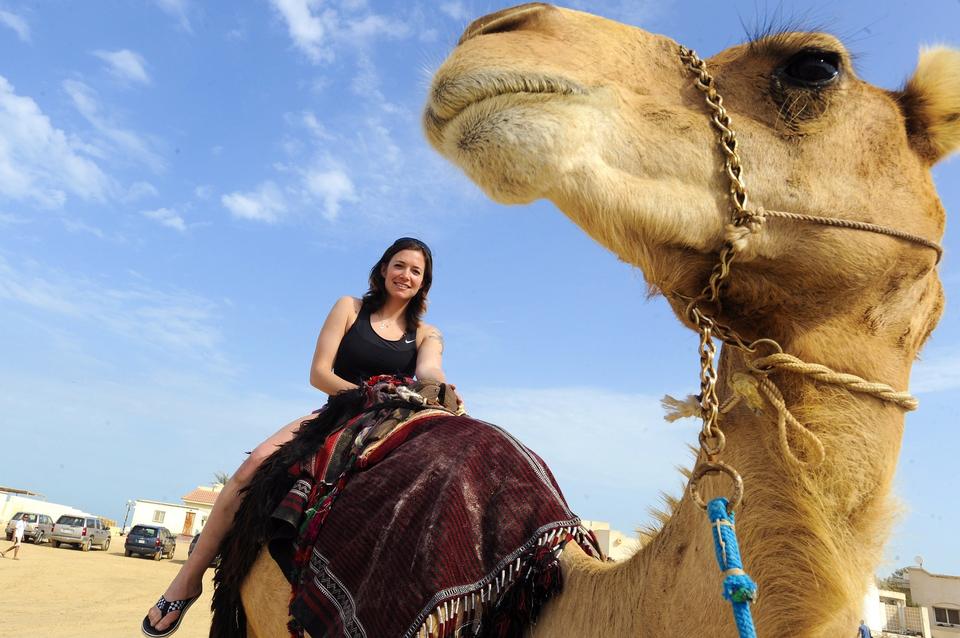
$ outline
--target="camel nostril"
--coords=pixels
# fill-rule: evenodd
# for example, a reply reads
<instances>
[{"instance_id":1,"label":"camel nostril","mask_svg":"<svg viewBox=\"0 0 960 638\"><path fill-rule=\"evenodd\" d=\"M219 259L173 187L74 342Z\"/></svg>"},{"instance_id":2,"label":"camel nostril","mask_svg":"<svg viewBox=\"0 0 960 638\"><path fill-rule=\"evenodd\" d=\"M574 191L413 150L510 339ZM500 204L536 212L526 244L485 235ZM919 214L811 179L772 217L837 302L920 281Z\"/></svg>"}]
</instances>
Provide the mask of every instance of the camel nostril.
<instances>
[{"instance_id":1,"label":"camel nostril","mask_svg":"<svg viewBox=\"0 0 960 638\"><path fill-rule=\"evenodd\" d=\"M534 25L546 10L555 9L552 5L540 2L534 2L521 5L499 11L474 20L467 28L459 40L458 45L463 43L472 38L481 35L514 31L529 28Z\"/></svg>"}]
</instances>

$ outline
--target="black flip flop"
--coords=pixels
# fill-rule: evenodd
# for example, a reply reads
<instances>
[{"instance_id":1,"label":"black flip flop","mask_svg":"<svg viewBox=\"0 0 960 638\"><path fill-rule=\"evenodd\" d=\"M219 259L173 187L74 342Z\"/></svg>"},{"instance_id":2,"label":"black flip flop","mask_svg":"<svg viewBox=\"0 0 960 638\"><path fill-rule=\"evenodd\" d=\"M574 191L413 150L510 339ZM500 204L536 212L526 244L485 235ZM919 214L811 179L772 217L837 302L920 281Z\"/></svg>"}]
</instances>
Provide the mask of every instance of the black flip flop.
<instances>
[{"instance_id":1,"label":"black flip flop","mask_svg":"<svg viewBox=\"0 0 960 638\"><path fill-rule=\"evenodd\" d=\"M143 620L141 629L143 634L151 638L162 638L171 635L177 630L191 605L199 598L200 594L196 596L181 600L172 601L167 601L163 595L155 605L161 612L161 619L171 612L180 611L180 614L171 626L161 632L155 629L149 620L149 616L145 616Z\"/></svg>"}]
</instances>

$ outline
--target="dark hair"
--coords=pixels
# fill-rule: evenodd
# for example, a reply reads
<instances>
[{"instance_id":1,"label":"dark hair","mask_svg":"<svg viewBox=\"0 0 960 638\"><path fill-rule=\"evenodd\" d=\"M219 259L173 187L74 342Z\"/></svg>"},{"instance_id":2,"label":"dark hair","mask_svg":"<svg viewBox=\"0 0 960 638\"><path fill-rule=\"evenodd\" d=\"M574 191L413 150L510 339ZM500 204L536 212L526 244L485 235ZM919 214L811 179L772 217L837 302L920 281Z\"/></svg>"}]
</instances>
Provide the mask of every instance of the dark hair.
<instances>
[{"instance_id":1,"label":"dark hair","mask_svg":"<svg viewBox=\"0 0 960 638\"><path fill-rule=\"evenodd\" d=\"M385 279L382 272L395 254L403 250L417 250L423 254L425 263L421 287L415 296L410 300L405 311L405 321L407 331L414 330L419 327L421 318L426 311L427 295L432 284L432 270L433 264L431 251L425 243L417 239L409 237L402 237L388 247L376 264L372 267L369 277L369 288L362 298L363 305L367 306L374 312L380 309L386 301L387 297Z\"/></svg>"}]
</instances>

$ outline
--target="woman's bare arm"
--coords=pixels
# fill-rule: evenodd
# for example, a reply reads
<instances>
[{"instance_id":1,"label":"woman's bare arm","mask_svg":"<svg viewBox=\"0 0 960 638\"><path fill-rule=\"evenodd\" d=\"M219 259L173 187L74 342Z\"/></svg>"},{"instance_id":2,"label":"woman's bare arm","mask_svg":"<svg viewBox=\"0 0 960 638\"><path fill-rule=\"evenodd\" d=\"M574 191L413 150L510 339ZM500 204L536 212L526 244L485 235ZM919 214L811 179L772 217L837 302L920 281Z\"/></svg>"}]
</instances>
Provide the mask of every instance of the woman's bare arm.
<instances>
[{"instance_id":1,"label":"woman's bare arm","mask_svg":"<svg viewBox=\"0 0 960 638\"><path fill-rule=\"evenodd\" d=\"M334 374L333 369L334 361L341 342L349 327L351 318L356 311L357 300L352 297L346 296L339 299L332 308L325 321L318 337L310 371L310 384L331 396L341 391L354 389L358 386Z\"/></svg>"},{"instance_id":2,"label":"woman's bare arm","mask_svg":"<svg viewBox=\"0 0 960 638\"><path fill-rule=\"evenodd\" d=\"M432 326L424 324L418 329L418 353L416 367L416 378L422 381L432 380L444 383L446 379L442 367L443 339L439 330Z\"/></svg>"}]
</instances>

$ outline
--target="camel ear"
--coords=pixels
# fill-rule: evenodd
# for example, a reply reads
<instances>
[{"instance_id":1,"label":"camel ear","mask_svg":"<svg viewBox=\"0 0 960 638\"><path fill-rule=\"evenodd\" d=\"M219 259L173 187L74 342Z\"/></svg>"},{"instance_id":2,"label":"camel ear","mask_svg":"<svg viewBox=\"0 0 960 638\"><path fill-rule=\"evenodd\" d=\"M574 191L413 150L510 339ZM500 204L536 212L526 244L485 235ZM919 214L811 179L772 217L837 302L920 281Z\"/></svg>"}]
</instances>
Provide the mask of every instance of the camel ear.
<instances>
[{"instance_id":1,"label":"camel ear","mask_svg":"<svg viewBox=\"0 0 960 638\"><path fill-rule=\"evenodd\" d=\"M915 151L932 165L954 151L960 149L960 50L943 47L934 47L921 50L919 62L913 76L898 96L905 115L908 135Z\"/></svg>"}]
</instances>

